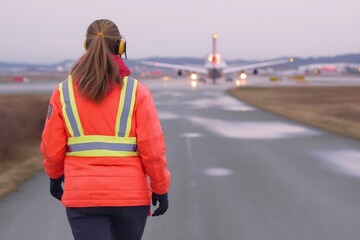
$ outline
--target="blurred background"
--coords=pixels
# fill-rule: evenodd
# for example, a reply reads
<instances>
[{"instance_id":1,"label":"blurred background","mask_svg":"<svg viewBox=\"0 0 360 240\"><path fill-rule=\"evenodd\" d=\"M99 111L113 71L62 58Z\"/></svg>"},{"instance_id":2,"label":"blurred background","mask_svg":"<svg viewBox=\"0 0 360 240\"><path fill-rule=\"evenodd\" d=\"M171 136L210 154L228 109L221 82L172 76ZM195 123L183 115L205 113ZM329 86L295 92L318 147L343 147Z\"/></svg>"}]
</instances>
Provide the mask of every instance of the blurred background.
<instances>
[{"instance_id":1,"label":"blurred background","mask_svg":"<svg viewBox=\"0 0 360 240\"><path fill-rule=\"evenodd\" d=\"M42 158L38 150L50 96L57 84L66 78L75 62L86 52L83 47L87 26L96 19L111 19L126 38L128 59L124 61L131 70L133 76L148 86L153 95L166 138L168 163L173 176L169 212L161 218L149 219L143 239L360 239L359 181L360 171L360 24L360 0L329 1L321 0L224 1L186 0L173 2L164 0L144 1L82 1L11 0L1 2L0 14L0 239L71 239L71 234L63 208L48 194L48 180L42 169Z\"/></svg>"}]
</instances>

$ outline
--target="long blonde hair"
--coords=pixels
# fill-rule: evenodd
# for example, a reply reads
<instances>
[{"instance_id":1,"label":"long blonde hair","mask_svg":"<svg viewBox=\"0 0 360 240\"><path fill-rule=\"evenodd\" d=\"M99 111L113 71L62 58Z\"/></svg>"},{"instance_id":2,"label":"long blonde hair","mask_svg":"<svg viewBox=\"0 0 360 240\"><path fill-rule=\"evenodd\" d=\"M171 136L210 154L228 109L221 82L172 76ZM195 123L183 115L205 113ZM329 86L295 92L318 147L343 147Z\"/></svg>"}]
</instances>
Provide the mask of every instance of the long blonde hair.
<instances>
[{"instance_id":1,"label":"long blonde hair","mask_svg":"<svg viewBox=\"0 0 360 240\"><path fill-rule=\"evenodd\" d=\"M91 23L87 30L85 46L86 44L87 53L72 67L71 74L74 81L78 85L78 89L83 97L90 99L97 103L101 102L115 83L121 84L122 80L119 73L117 65L113 57L113 54L118 54L115 48L118 41L121 37L120 33L116 25L112 21L105 19L100 19Z\"/></svg>"}]
</instances>

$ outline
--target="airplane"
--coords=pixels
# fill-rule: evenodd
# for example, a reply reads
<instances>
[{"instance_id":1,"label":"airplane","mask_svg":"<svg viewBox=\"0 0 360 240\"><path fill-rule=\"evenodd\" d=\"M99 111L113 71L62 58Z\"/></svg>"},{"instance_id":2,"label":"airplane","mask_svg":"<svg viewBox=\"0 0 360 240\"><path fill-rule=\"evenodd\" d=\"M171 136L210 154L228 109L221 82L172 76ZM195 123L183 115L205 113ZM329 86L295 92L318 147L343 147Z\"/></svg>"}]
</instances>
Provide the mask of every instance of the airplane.
<instances>
[{"instance_id":1,"label":"airplane","mask_svg":"<svg viewBox=\"0 0 360 240\"><path fill-rule=\"evenodd\" d=\"M216 47L216 43L218 36L215 32L212 36L212 53L209 54L205 61L205 65L180 65L165 63L146 61L140 62L145 65L158 67L165 68L169 68L178 70L178 75L182 75L182 71L186 71L191 72L191 80L197 80L199 74L204 75L213 80L214 85L217 79L225 76L227 81L232 81L232 75L235 73L241 73L240 78L245 81L246 77L245 70L253 70L254 74L257 74L257 68L265 67L270 66L292 62L294 62L294 58L276 60L252 64L242 65L227 65L220 54L217 51Z\"/></svg>"}]
</instances>

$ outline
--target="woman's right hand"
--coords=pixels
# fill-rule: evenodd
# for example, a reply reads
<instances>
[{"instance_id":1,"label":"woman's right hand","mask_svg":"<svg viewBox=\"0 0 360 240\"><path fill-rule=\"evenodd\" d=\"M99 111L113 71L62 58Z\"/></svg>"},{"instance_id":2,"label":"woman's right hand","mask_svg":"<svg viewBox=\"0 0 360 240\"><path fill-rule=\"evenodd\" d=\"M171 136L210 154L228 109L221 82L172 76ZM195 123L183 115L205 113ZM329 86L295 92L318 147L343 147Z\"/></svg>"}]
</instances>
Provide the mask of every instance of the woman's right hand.
<instances>
[{"instance_id":1,"label":"woman's right hand","mask_svg":"<svg viewBox=\"0 0 360 240\"><path fill-rule=\"evenodd\" d=\"M153 216L157 216L162 215L167 211L168 207L168 197L167 193L161 195L154 193L152 193L152 203L155 207L157 203L157 201L159 202L159 206L154 212L152 215Z\"/></svg>"}]
</instances>

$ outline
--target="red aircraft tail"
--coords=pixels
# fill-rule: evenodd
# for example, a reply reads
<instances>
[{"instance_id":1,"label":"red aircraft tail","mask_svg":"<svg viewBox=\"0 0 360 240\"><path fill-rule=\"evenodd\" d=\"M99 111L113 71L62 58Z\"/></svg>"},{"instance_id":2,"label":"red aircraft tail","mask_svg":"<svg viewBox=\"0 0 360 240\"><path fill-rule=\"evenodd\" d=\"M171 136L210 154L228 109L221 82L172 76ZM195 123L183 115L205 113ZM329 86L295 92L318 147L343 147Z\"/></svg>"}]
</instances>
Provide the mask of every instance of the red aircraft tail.
<instances>
[{"instance_id":1,"label":"red aircraft tail","mask_svg":"<svg viewBox=\"0 0 360 240\"><path fill-rule=\"evenodd\" d=\"M215 32L212 36L213 42L212 57L212 63L215 65L217 61L216 56L217 52L216 47L216 41L218 36Z\"/></svg>"}]
</instances>

